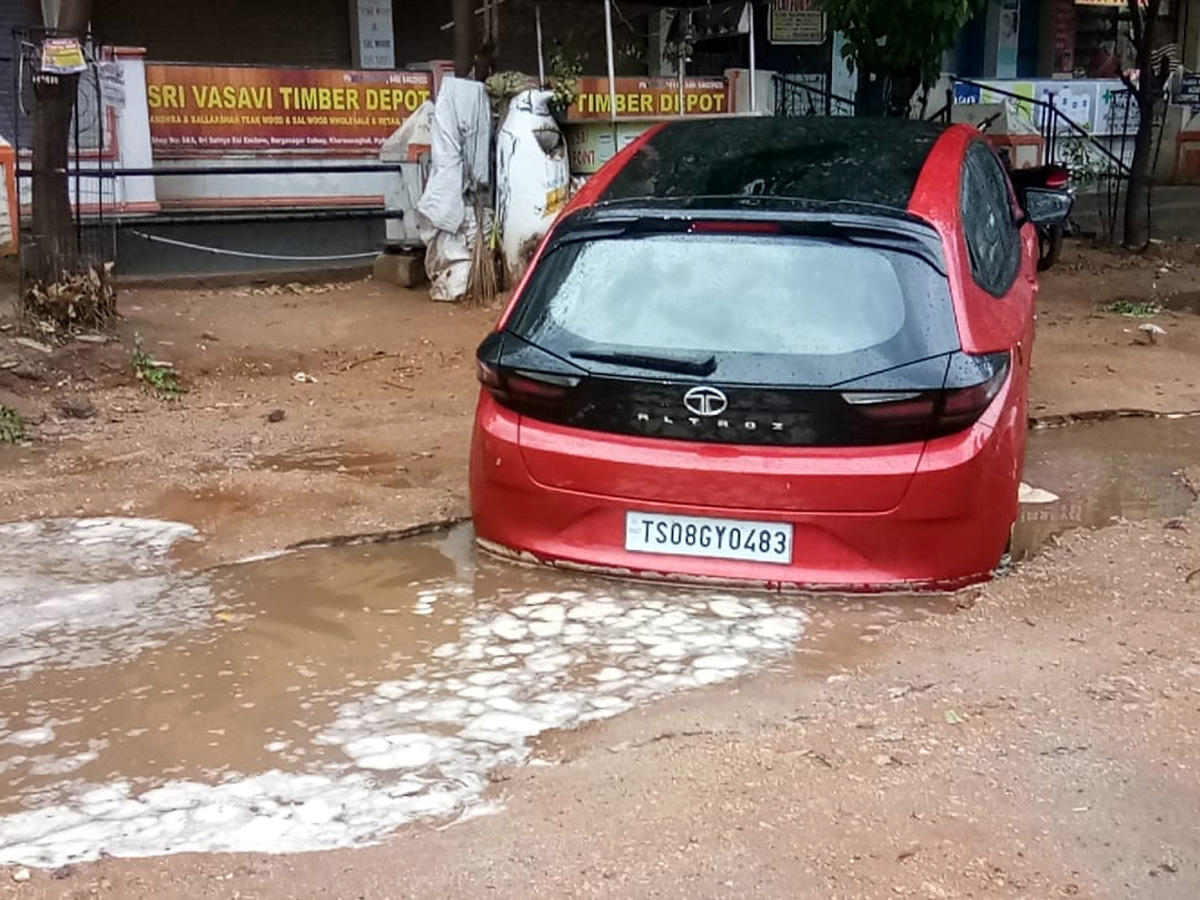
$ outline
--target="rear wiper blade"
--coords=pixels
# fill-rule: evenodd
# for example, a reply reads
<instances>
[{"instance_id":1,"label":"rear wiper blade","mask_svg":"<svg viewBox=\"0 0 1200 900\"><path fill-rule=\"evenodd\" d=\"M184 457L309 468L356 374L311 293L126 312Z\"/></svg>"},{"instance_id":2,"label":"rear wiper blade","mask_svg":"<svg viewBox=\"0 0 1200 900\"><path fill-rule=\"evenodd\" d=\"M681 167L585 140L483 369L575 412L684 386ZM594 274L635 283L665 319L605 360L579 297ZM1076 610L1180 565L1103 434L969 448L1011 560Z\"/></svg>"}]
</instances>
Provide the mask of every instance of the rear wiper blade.
<instances>
[{"instance_id":1,"label":"rear wiper blade","mask_svg":"<svg viewBox=\"0 0 1200 900\"><path fill-rule=\"evenodd\" d=\"M630 366L643 369L703 377L711 375L716 371L717 361L714 355L703 358L684 358L615 351L577 351L570 354L572 358L590 361Z\"/></svg>"}]
</instances>

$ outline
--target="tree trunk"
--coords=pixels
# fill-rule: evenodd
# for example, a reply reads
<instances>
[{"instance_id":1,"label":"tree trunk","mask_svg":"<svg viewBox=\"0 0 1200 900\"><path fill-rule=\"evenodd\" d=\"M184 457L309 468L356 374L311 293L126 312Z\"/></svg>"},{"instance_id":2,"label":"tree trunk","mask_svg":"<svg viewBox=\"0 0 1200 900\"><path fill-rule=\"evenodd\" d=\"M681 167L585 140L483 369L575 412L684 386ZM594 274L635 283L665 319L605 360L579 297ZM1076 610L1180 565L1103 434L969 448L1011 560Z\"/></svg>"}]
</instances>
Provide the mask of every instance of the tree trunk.
<instances>
[{"instance_id":1,"label":"tree trunk","mask_svg":"<svg viewBox=\"0 0 1200 900\"><path fill-rule=\"evenodd\" d=\"M59 75L39 74L34 77L36 101L33 155L33 189L32 254L29 274L36 280L46 283L57 282L62 273L71 271L78 263L78 249L74 237L69 188L69 173L71 132L79 79L77 75ZM85 38L91 18L92 0L61 0L58 23L46 23L62 36Z\"/></svg>"},{"instance_id":2,"label":"tree trunk","mask_svg":"<svg viewBox=\"0 0 1200 900\"><path fill-rule=\"evenodd\" d=\"M913 99L920 85L920 80L917 76L905 75L894 75L891 80L887 112L888 117L906 119L911 117Z\"/></svg>"},{"instance_id":3,"label":"tree trunk","mask_svg":"<svg viewBox=\"0 0 1200 900\"><path fill-rule=\"evenodd\" d=\"M1127 193L1124 223L1124 247L1134 250L1143 250L1151 240L1149 208L1152 184L1154 100L1144 100L1138 114L1138 125ZM1145 81L1152 76L1146 73L1142 77Z\"/></svg>"},{"instance_id":4,"label":"tree trunk","mask_svg":"<svg viewBox=\"0 0 1200 900\"><path fill-rule=\"evenodd\" d=\"M1130 78L1123 74L1122 79L1131 91L1138 108L1138 126L1126 200L1123 241L1126 249L1143 250L1150 243L1150 200L1153 176L1153 132L1155 108L1161 91L1165 83L1152 68L1155 32L1161 8L1161 0L1128 0L1140 78L1135 86Z\"/></svg>"},{"instance_id":5,"label":"tree trunk","mask_svg":"<svg viewBox=\"0 0 1200 900\"><path fill-rule=\"evenodd\" d=\"M79 76L38 76L35 88L37 105L34 126L33 169L32 187L33 195L31 255L28 273L38 281L49 284L58 281L61 274L72 271L76 267L78 252L70 200L68 168L70 159L71 128Z\"/></svg>"}]
</instances>

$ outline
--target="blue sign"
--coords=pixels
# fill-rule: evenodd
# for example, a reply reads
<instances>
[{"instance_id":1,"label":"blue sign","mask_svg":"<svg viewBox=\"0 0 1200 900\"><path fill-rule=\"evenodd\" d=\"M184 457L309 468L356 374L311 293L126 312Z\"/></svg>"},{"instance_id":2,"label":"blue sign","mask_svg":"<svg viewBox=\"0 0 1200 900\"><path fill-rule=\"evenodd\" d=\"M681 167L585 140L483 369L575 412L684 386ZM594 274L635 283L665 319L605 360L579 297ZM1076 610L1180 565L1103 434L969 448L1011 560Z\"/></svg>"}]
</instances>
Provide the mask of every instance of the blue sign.
<instances>
[{"instance_id":1,"label":"blue sign","mask_svg":"<svg viewBox=\"0 0 1200 900\"><path fill-rule=\"evenodd\" d=\"M954 83L954 99L956 104L973 105L981 103L981 89L978 85L959 83Z\"/></svg>"}]
</instances>

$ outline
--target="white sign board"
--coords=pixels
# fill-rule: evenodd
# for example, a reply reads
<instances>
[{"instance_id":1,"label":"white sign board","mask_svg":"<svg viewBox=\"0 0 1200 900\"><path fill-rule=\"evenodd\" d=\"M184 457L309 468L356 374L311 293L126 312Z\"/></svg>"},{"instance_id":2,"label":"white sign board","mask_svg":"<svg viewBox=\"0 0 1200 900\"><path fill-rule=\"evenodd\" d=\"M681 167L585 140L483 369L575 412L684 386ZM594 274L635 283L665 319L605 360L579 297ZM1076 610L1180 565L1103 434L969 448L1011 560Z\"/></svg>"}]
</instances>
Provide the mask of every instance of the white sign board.
<instances>
[{"instance_id":1,"label":"white sign board","mask_svg":"<svg viewBox=\"0 0 1200 900\"><path fill-rule=\"evenodd\" d=\"M770 43L785 45L819 45L825 43L826 31L826 23L825 14L815 0L772 0L770 7L769 36Z\"/></svg>"},{"instance_id":2,"label":"white sign board","mask_svg":"<svg viewBox=\"0 0 1200 900\"><path fill-rule=\"evenodd\" d=\"M359 60L357 65L363 69L395 69L395 49L392 0L357 0L357 25Z\"/></svg>"}]
</instances>

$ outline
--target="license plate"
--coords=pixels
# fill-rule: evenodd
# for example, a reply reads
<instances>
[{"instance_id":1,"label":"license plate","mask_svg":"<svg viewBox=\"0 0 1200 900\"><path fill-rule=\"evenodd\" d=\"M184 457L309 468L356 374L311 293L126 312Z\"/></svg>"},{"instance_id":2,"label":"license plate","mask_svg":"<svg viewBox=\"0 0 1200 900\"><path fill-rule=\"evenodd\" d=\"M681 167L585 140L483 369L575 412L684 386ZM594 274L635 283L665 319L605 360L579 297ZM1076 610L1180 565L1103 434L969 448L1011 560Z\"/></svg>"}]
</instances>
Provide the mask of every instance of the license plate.
<instances>
[{"instance_id":1,"label":"license plate","mask_svg":"<svg viewBox=\"0 0 1200 900\"><path fill-rule=\"evenodd\" d=\"M737 560L784 565L791 565L793 546L793 526L789 523L770 523L710 518L626 512L625 549L632 552Z\"/></svg>"}]
</instances>

